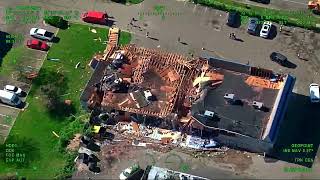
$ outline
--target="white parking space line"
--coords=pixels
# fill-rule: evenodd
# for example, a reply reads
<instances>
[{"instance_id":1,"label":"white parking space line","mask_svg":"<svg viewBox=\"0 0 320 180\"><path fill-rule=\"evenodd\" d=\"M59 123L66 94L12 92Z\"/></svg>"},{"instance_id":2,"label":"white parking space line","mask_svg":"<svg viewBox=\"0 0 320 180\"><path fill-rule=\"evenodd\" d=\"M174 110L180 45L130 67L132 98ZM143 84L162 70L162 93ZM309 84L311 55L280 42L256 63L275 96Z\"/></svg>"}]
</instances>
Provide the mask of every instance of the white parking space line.
<instances>
[{"instance_id":1,"label":"white parking space line","mask_svg":"<svg viewBox=\"0 0 320 180\"><path fill-rule=\"evenodd\" d=\"M29 59L42 60L41 58L33 58L29 56L21 56L21 57ZM40 50L30 49L31 50L39 51Z\"/></svg>"},{"instance_id":2,"label":"white parking space line","mask_svg":"<svg viewBox=\"0 0 320 180\"><path fill-rule=\"evenodd\" d=\"M208 8L206 6L204 12L205 13L206 13Z\"/></svg>"},{"instance_id":3,"label":"white parking space line","mask_svg":"<svg viewBox=\"0 0 320 180\"><path fill-rule=\"evenodd\" d=\"M10 106L2 104L0 104L0 107L4 107L18 110L22 110L21 109Z\"/></svg>"},{"instance_id":4,"label":"white parking space line","mask_svg":"<svg viewBox=\"0 0 320 180\"><path fill-rule=\"evenodd\" d=\"M198 4L194 5L193 12L194 14L197 6L197 5Z\"/></svg>"},{"instance_id":5,"label":"white parking space line","mask_svg":"<svg viewBox=\"0 0 320 180\"><path fill-rule=\"evenodd\" d=\"M11 126L3 124L0 124L0 126L1 126L5 127L10 128Z\"/></svg>"}]
</instances>

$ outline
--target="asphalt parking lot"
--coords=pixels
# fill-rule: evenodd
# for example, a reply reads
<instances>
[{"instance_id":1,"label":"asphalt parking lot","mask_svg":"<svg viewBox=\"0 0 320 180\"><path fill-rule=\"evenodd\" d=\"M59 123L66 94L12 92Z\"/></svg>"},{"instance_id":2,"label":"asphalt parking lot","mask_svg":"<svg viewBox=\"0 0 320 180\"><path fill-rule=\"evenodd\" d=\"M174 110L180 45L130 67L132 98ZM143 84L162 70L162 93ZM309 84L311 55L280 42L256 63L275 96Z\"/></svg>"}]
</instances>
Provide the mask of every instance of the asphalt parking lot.
<instances>
[{"instance_id":1,"label":"asphalt parking lot","mask_svg":"<svg viewBox=\"0 0 320 180\"><path fill-rule=\"evenodd\" d=\"M16 119L16 118L21 110L21 109L9 106L9 105L4 104L0 103L0 143L3 143L7 136L9 135L11 128L13 125ZM30 88L30 85L22 82L16 81L15 80L4 77L0 77L0 89L3 89L5 85L9 85L7 84L13 85L19 87L24 91L28 92ZM26 97L24 97L20 99L23 101L27 100L26 99Z\"/></svg>"},{"instance_id":2,"label":"asphalt parking lot","mask_svg":"<svg viewBox=\"0 0 320 180\"><path fill-rule=\"evenodd\" d=\"M293 34L287 35L279 32L279 26L275 24L277 28L277 36L273 39L263 39L259 37L250 35L246 33L246 23L237 29L231 28L225 25L227 14L213 9L185 2L148 0L139 5L127 6L111 3L109 1L97 0L93 3L89 1L72 1L73 3L61 0L49 0L45 2L38 0L32 0L33 5L39 5L51 10L78 10L82 12L88 10L94 10L107 11L109 15L114 17L116 26L133 33L134 37L132 43L136 43L137 45L152 48L159 48L165 51L177 52L187 55L191 53L195 56L203 54L207 54L239 62L274 70L275 72L292 73L297 79L294 89L293 100L288 111L293 112L289 117L300 121L299 126L304 124L304 113L308 114L307 118L318 117L312 115L306 108L310 107L308 103L308 87L311 82L320 83L319 75L320 71L320 38L319 34L308 31L298 28L290 28ZM272 165L263 163L263 158L255 156L257 160L254 161L251 168L253 174L269 177L270 171L276 177L288 177L288 173L283 173L281 168L289 163L281 162ZM269 56L272 51L278 51L287 56L289 60L297 66L296 69L286 68L270 61ZM139 13L154 12L154 6L160 4L165 7L165 10L180 15L168 15L164 17L153 15L145 15L140 18ZM10 32L24 32L26 38L30 28L35 25L17 26L4 26L4 30ZM1 1L0 5L28 4L32 1L10 0L12 1ZM297 52L304 52L309 54L308 61L303 61L297 58ZM234 32L243 42L230 40L228 34ZM127 26L133 17L139 20L134 24L138 27ZM299 173L295 174L291 173L290 178L300 177ZM5 132L8 130L5 125L0 127ZM149 32L150 39L145 37L146 32ZM41 60L42 55L39 51L38 56ZM293 114L299 111L299 117ZM43 27L40 21L37 26ZM178 42L179 36L183 43ZM205 52L200 48L206 48ZM11 110L3 109L5 112ZM311 128L310 132L316 130ZM319 165L317 167L319 171Z\"/></svg>"}]
</instances>

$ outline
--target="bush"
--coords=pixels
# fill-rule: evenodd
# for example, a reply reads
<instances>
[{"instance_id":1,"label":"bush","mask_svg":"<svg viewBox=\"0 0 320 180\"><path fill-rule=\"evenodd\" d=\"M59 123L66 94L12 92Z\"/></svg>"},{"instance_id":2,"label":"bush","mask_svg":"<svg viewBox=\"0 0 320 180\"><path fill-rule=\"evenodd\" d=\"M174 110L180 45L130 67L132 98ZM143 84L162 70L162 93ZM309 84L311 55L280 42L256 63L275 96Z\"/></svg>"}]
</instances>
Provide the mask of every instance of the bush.
<instances>
[{"instance_id":1,"label":"bush","mask_svg":"<svg viewBox=\"0 0 320 180\"><path fill-rule=\"evenodd\" d=\"M70 123L62 129L59 133L60 138L59 141L59 145L58 147L60 152L66 151L65 150L65 149L69 142L69 140L73 138L76 133L80 133L82 134L84 129L84 125L85 123L81 121L81 119L77 118L79 119L77 119Z\"/></svg>"},{"instance_id":2,"label":"bush","mask_svg":"<svg viewBox=\"0 0 320 180\"><path fill-rule=\"evenodd\" d=\"M289 25L317 31L320 29L316 27L316 24L320 22L320 18L316 17L309 11L300 12L296 11L296 12L264 8L240 3L229 0L193 0L194 2L217 9L225 11L235 11L239 12L242 16L256 17L262 20L267 20L283 24L284 25Z\"/></svg>"},{"instance_id":3,"label":"bush","mask_svg":"<svg viewBox=\"0 0 320 180\"><path fill-rule=\"evenodd\" d=\"M59 179L63 180L66 179L71 178L73 173L75 170L75 166L74 159L77 157L78 153L79 152L68 152L65 156L66 161L66 165L65 166L58 174L55 178L55 179Z\"/></svg>"},{"instance_id":4,"label":"bush","mask_svg":"<svg viewBox=\"0 0 320 180\"><path fill-rule=\"evenodd\" d=\"M69 28L68 27L68 21L64 20L62 17L58 16L47 16L49 17L45 17L44 20L46 23L58 28L63 29Z\"/></svg>"}]
</instances>

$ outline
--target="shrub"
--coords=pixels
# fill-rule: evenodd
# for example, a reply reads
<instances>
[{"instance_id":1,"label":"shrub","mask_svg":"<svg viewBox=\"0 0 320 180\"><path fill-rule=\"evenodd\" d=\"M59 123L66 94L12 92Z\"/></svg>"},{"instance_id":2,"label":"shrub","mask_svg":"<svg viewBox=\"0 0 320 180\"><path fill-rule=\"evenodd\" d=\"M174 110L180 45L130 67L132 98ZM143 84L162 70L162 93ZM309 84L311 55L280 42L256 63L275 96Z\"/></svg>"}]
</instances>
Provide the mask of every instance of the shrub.
<instances>
[{"instance_id":1,"label":"shrub","mask_svg":"<svg viewBox=\"0 0 320 180\"><path fill-rule=\"evenodd\" d=\"M69 140L73 138L76 133L83 133L84 125L85 123L80 120L82 119L77 118L77 119L70 123L62 129L59 133L60 138L59 141L59 145L58 148L60 149L58 150L63 152L68 144Z\"/></svg>"},{"instance_id":2,"label":"shrub","mask_svg":"<svg viewBox=\"0 0 320 180\"><path fill-rule=\"evenodd\" d=\"M62 17L58 16L48 16L44 18L44 19L46 23L58 28L62 29L66 29L68 26L68 21L64 20Z\"/></svg>"},{"instance_id":3,"label":"shrub","mask_svg":"<svg viewBox=\"0 0 320 180\"><path fill-rule=\"evenodd\" d=\"M58 174L55 178L56 179L66 179L71 178L73 173L75 170L75 166L74 159L77 157L78 153L79 152L68 152L65 156L66 161L66 165L65 166Z\"/></svg>"}]
</instances>

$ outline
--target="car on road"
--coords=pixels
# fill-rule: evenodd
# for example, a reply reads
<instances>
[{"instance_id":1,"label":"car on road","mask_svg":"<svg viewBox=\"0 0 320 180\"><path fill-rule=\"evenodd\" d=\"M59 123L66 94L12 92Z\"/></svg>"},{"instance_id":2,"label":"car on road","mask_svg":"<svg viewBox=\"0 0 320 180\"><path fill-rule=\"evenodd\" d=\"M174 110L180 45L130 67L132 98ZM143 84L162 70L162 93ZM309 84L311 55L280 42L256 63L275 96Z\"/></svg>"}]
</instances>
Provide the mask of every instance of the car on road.
<instances>
[{"instance_id":1,"label":"car on road","mask_svg":"<svg viewBox=\"0 0 320 180\"><path fill-rule=\"evenodd\" d=\"M32 37L48 41L52 41L54 37L54 33L48 31L44 29L36 28L31 28L30 33L30 34Z\"/></svg>"},{"instance_id":2,"label":"car on road","mask_svg":"<svg viewBox=\"0 0 320 180\"><path fill-rule=\"evenodd\" d=\"M267 38L269 37L270 32L272 25L273 24L269 21L265 21L262 26L260 33L260 37Z\"/></svg>"},{"instance_id":3,"label":"car on road","mask_svg":"<svg viewBox=\"0 0 320 180\"><path fill-rule=\"evenodd\" d=\"M106 13L98 11L89 11L87 12L86 12L81 15L81 19L85 22L99 24L106 24L108 19L108 15Z\"/></svg>"},{"instance_id":4,"label":"car on road","mask_svg":"<svg viewBox=\"0 0 320 180\"><path fill-rule=\"evenodd\" d=\"M241 21L240 17L241 18L239 13L234 11L230 12L229 13L227 23L228 26L233 27L238 27L240 24L240 19Z\"/></svg>"},{"instance_id":5,"label":"car on road","mask_svg":"<svg viewBox=\"0 0 320 180\"><path fill-rule=\"evenodd\" d=\"M18 95L19 96L21 96L23 93L22 89L18 87L11 85L6 85L4 88L5 91L11 92Z\"/></svg>"},{"instance_id":6,"label":"car on road","mask_svg":"<svg viewBox=\"0 0 320 180\"><path fill-rule=\"evenodd\" d=\"M278 63L283 66L286 66L288 62L287 57L280 53L276 52L272 52L270 56L270 59L273 61Z\"/></svg>"},{"instance_id":7,"label":"car on road","mask_svg":"<svg viewBox=\"0 0 320 180\"><path fill-rule=\"evenodd\" d=\"M310 99L311 103L319 103L320 101L319 89L319 85L315 83L311 83L313 84L310 84L309 88L310 94Z\"/></svg>"},{"instance_id":8,"label":"car on road","mask_svg":"<svg viewBox=\"0 0 320 180\"><path fill-rule=\"evenodd\" d=\"M21 105L22 103L21 99L15 94L15 93L4 90L0 90L0 102L8 105L16 107Z\"/></svg>"},{"instance_id":9,"label":"car on road","mask_svg":"<svg viewBox=\"0 0 320 180\"><path fill-rule=\"evenodd\" d=\"M249 20L248 29L247 27L247 32L250 34L256 34L257 27L259 22L259 19L257 18L250 18Z\"/></svg>"},{"instance_id":10,"label":"car on road","mask_svg":"<svg viewBox=\"0 0 320 180\"><path fill-rule=\"evenodd\" d=\"M26 45L28 48L35 49L39 50L46 51L49 49L49 45L45 42L40 41L40 40L35 39L31 39L29 40L28 40Z\"/></svg>"},{"instance_id":11,"label":"car on road","mask_svg":"<svg viewBox=\"0 0 320 180\"><path fill-rule=\"evenodd\" d=\"M270 4L270 0L249 0L252 1L264 4Z\"/></svg>"}]
</instances>

